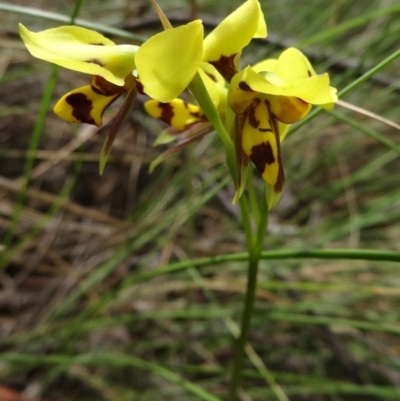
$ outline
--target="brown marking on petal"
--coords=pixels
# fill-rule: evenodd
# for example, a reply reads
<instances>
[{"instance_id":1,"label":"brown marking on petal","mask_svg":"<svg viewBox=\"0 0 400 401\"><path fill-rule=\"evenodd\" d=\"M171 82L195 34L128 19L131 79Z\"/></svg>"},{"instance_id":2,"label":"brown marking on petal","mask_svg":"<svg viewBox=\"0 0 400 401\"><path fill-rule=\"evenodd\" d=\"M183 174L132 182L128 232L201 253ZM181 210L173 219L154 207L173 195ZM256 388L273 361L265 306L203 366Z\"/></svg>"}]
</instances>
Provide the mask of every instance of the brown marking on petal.
<instances>
[{"instance_id":1,"label":"brown marking on petal","mask_svg":"<svg viewBox=\"0 0 400 401\"><path fill-rule=\"evenodd\" d=\"M269 165L275 162L275 158L274 156L272 147L269 141L266 141L252 147L251 150L250 158L253 162L261 175L264 173L266 165Z\"/></svg>"},{"instance_id":2,"label":"brown marking on petal","mask_svg":"<svg viewBox=\"0 0 400 401\"><path fill-rule=\"evenodd\" d=\"M297 99L306 105L309 105L309 103L298 97L296 97Z\"/></svg>"},{"instance_id":3,"label":"brown marking on petal","mask_svg":"<svg viewBox=\"0 0 400 401\"><path fill-rule=\"evenodd\" d=\"M107 80L100 76L93 76L92 80L92 84L91 86L94 92L95 92L102 95L109 96L113 96L117 94L120 94L126 91L128 89L124 86L119 86L107 81Z\"/></svg>"},{"instance_id":4,"label":"brown marking on petal","mask_svg":"<svg viewBox=\"0 0 400 401\"><path fill-rule=\"evenodd\" d=\"M268 128L258 128L258 131L263 132L273 132L272 129Z\"/></svg>"},{"instance_id":5,"label":"brown marking on petal","mask_svg":"<svg viewBox=\"0 0 400 401\"><path fill-rule=\"evenodd\" d=\"M215 75L208 73L205 74L208 75L211 79L212 80L217 83L218 82L216 77L215 76Z\"/></svg>"},{"instance_id":6,"label":"brown marking on petal","mask_svg":"<svg viewBox=\"0 0 400 401\"><path fill-rule=\"evenodd\" d=\"M252 127L257 129L260 123L260 122L256 117L254 113L251 109L248 114L248 121L249 123Z\"/></svg>"},{"instance_id":7,"label":"brown marking on petal","mask_svg":"<svg viewBox=\"0 0 400 401\"><path fill-rule=\"evenodd\" d=\"M102 46L104 46L104 44L100 42L96 43L89 43L89 45Z\"/></svg>"},{"instance_id":8,"label":"brown marking on petal","mask_svg":"<svg viewBox=\"0 0 400 401\"><path fill-rule=\"evenodd\" d=\"M250 92L254 92L251 88L246 82L242 81L239 84L239 89L243 90L244 91Z\"/></svg>"},{"instance_id":9,"label":"brown marking on petal","mask_svg":"<svg viewBox=\"0 0 400 401\"><path fill-rule=\"evenodd\" d=\"M221 55L219 59L213 61L209 61L209 63L213 65L221 75L225 78L227 82L230 82L233 76L237 73L237 69L234 60L237 54L232 54L234 55L227 56Z\"/></svg>"},{"instance_id":10,"label":"brown marking on petal","mask_svg":"<svg viewBox=\"0 0 400 401\"><path fill-rule=\"evenodd\" d=\"M164 103L160 102L159 101L158 106L162 111L161 115L159 118L163 121L170 125L173 117L175 116L172 106L168 103Z\"/></svg>"},{"instance_id":11,"label":"brown marking on petal","mask_svg":"<svg viewBox=\"0 0 400 401\"><path fill-rule=\"evenodd\" d=\"M308 76L309 77L313 76L312 75L311 71L309 70L307 70Z\"/></svg>"},{"instance_id":12,"label":"brown marking on petal","mask_svg":"<svg viewBox=\"0 0 400 401\"><path fill-rule=\"evenodd\" d=\"M90 60L86 60L85 62L94 64L98 65L102 67L105 65L97 59L88 59Z\"/></svg>"},{"instance_id":13,"label":"brown marking on petal","mask_svg":"<svg viewBox=\"0 0 400 401\"><path fill-rule=\"evenodd\" d=\"M272 114L271 107L269 101L265 99L264 101L268 110L270 115L269 120L270 125L275 135L276 142L277 146L277 151L278 173L277 180L274 186L275 193L282 193L285 183L285 178L282 161L281 156L280 144L280 140L279 125L277 120L273 113Z\"/></svg>"},{"instance_id":14,"label":"brown marking on petal","mask_svg":"<svg viewBox=\"0 0 400 401\"><path fill-rule=\"evenodd\" d=\"M261 102L260 99L256 98L255 98L252 103L249 107L247 113L248 117L248 121L251 126L256 129L259 127L260 122L256 117L255 111L257 107L260 103Z\"/></svg>"},{"instance_id":15,"label":"brown marking on petal","mask_svg":"<svg viewBox=\"0 0 400 401\"><path fill-rule=\"evenodd\" d=\"M89 124L96 125L94 120L90 114L93 108L92 102L84 94L80 93L75 93L66 97L66 101L72 108L72 115L80 122Z\"/></svg>"},{"instance_id":16,"label":"brown marking on petal","mask_svg":"<svg viewBox=\"0 0 400 401\"><path fill-rule=\"evenodd\" d=\"M91 90L97 94L102 95L106 95L105 93L92 84L91 85Z\"/></svg>"}]
</instances>

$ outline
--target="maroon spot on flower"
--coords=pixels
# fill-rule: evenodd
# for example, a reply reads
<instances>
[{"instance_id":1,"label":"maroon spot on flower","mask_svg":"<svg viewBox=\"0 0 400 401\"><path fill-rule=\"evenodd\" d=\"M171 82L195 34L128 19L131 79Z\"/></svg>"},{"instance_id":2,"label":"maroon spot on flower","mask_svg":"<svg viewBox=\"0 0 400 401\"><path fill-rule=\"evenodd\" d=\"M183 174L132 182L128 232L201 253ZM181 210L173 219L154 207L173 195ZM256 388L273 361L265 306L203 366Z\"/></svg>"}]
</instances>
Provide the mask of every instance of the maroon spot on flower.
<instances>
[{"instance_id":1,"label":"maroon spot on flower","mask_svg":"<svg viewBox=\"0 0 400 401\"><path fill-rule=\"evenodd\" d=\"M310 104L309 103L298 97L296 97L297 99L306 105Z\"/></svg>"},{"instance_id":2,"label":"maroon spot on flower","mask_svg":"<svg viewBox=\"0 0 400 401\"><path fill-rule=\"evenodd\" d=\"M260 121L256 118L256 114L255 111L257 107L260 103L260 99L256 98L256 100L255 98L250 106L249 106L247 114L248 114L248 121L251 126L256 129L259 127Z\"/></svg>"},{"instance_id":3,"label":"maroon spot on flower","mask_svg":"<svg viewBox=\"0 0 400 401\"><path fill-rule=\"evenodd\" d=\"M168 103L163 103L159 102L158 105L158 106L162 111L161 115L159 118L163 121L170 125L171 125L172 118L174 117L174 114L172 106Z\"/></svg>"},{"instance_id":4,"label":"maroon spot on flower","mask_svg":"<svg viewBox=\"0 0 400 401\"><path fill-rule=\"evenodd\" d=\"M254 92L246 82L242 81L239 84L239 89L244 90L242 91Z\"/></svg>"},{"instance_id":5,"label":"maroon spot on flower","mask_svg":"<svg viewBox=\"0 0 400 401\"><path fill-rule=\"evenodd\" d=\"M94 64L98 65L102 67L105 65L97 59L88 59L90 60L86 60L85 62Z\"/></svg>"},{"instance_id":6,"label":"maroon spot on flower","mask_svg":"<svg viewBox=\"0 0 400 401\"><path fill-rule=\"evenodd\" d=\"M260 122L256 117L254 113L249 113L248 117L248 121L251 126L256 129L257 129L260 123Z\"/></svg>"},{"instance_id":7,"label":"maroon spot on flower","mask_svg":"<svg viewBox=\"0 0 400 401\"><path fill-rule=\"evenodd\" d=\"M94 92L105 96L111 96L125 92L126 90L124 86L119 86L107 81L107 80L100 76L94 76L92 80L92 84L91 86Z\"/></svg>"},{"instance_id":8,"label":"maroon spot on flower","mask_svg":"<svg viewBox=\"0 0 400 401\"><path fill-rule=\"evenodd\" d=\"M95 121L90 114L93 108L92 102L84 94L80 93L75 93L66 97L66 101L72 108L72 114L79 122L95 125Z\"/></svg>"},{"instance_id":9,"label":"maroon spot on flower","mask_svg":"<svg viewBox=\"0 0 400 401\"><path fill-rule=\"evenodd\" d=\"M259 128L257 129L261 132L273 132L272 129L268 128Z\"/></svg>"},{"instance_id":10,"label":"maroon spot on flower","mask_svg":"<svg viewBox=\"0 0 400 401\"><path fill-rule=\"evenodd\" d=\"M307 70L308 76L309 77L313 76L312 75L311 71L309 70Z\"/></svg>"},{"instance_id":11,"label":"maroon spot on flower","mask_svg":"<svg viewBox=\"0 0 400 401\"><path fill-rule=\"evenodd\" d=\"M105 93L92 84L91 83L91 87L92 91L96 93L97 94L101 95L105 95Z\"/></svg>"},{"instance_id":12,"label":"maroon spot on flower","mask_svg":"<svg viewBox=\"0 0 400 401\"><path fill-rule=\"evenodd\" d=\"M237 73L237 69L235 65L234 60L237 54L232 54L234 55L227 56L221 55L219 59L214 61L210 61L209 63L213 65L221 75L225 78L227 82L230 82L233 76Z\"/></svg>"},{"instance_id":13,"label":"maroon spot on flower","mask_svg":"<svg viewBox=\"0 0 400 401\"><path fill-rule=\"evenodd\" d=\"M89 43L89 45L102 46L104 46L104 44L100 42L96 42L98 43Z\"/></svg>"},{"instance_id":14,"label":"maroon spot on flower","mask_svg":"<svg viewBox=\"0 0 400 401\"><path fill-rule=\"evenodd\" d=\"M214 82L218 82L216 77L215 76L215 75L208 73L205 74L208 75Z\"/></svg>"},{"instance_id":15,"label":"maroon spot on flower","mask_svg":"<svg viewBox=\"0 0 400 401\"><path fill-rule=\"evenodd\" d=\"M253 162L261 175L265 171L265 167L275 162L275 158L273 152L273 150L269 141L266 141L252 147L251 150L250 158Z\"/></svg>"}]
</instances>

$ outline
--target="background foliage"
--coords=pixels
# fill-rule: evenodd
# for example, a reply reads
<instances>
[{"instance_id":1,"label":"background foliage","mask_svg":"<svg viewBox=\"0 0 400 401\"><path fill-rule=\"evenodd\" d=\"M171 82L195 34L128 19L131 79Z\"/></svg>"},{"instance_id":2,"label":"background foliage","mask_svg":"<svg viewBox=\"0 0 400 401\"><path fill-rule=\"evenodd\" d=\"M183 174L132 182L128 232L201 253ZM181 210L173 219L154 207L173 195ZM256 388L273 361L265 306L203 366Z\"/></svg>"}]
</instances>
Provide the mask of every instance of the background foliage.
<instances>
[{"instance_id":1,"label":"background foliage","mask_svg":"<svg viewBox=\"0 0 400 401\"><path fill-rule=\"evenodd\" d=\"M28 397L38 400L219 400L225 397L233 351L232 346L245 287L245 240L237 208L230 204L234 191L228 179L221 145L214 134L176 155L149 175L147 166L165 149L151 145L162 126L144 115L141 97L117 138L103 176L98 175L98 156L107 129L63 123L50 111L44 120L47 94L52 105L60 95L86 82L88 77L32 59L17 36L17 22L22 22L34 31L60 25L48 11L69 19L76 2L39 0L0 3L0 234L3 244L0 260L0 397ZM262 263L250 341L252 346L244 375L242 400L340 401L355 400L400 400L399 262L398 253L389 254L392 261L367 260L365 252L354 260L339 254L319 254L325 258L305 258L286 250L339 249L400 250L400 165L399 122L400 61L395 60L342 99L358 107L355 111L339 106L332 112L324 112L292 134L282 147L288 186L278 207L272 211L266 250L281 251L281 259L270 259L267 252ZM243 63L252 63L294 44L309 56L318 72L329 71L333 86L341 89L399 50L400 6L395 0L353 1L345 0L280 1L260 0L269 27L268 41L256 41L244 52ZM148 1L86 1L77 17L106 31L112 26L145 37L162 29ZM158 2L175 25L197 16L202 16L209 30L242 1L162 0ZM365 114L366 110L391 121L391 125ZM129 41L109 32L108 36L123 44ZM118 104L104 118L109 122L117 110ZM262 199L262 183L257 179L256 184Z\"/></svg>"}]
</instances>

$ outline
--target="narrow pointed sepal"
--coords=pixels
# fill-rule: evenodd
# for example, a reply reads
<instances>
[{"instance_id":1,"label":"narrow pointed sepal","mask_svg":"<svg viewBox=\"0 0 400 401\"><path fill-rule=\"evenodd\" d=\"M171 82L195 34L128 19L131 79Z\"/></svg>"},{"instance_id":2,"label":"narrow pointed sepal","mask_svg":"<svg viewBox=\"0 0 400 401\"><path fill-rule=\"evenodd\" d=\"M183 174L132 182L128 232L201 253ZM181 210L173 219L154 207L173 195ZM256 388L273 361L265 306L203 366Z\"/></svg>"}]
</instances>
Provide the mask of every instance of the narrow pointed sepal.
<instances>
[{"instance_id":1,"label":"narrow pointed sepal","mask_svg":"<svg viewBox=\"0 0 400 401\"><path fill-rule=\"evenodd\" d=\"M99 162L99 175L103 175L104 170L107 163L113 140L116 138L112 139L111 140L109 133L108 133L103 143L103 144L100 155Z\"/></svg>"},{"instance_id":2,"label":"narrow pointed sepal","mask_svg":"<svg viewBox=\"0 0 400 401\"><path fill-rule=\"evenodd\" d=\"M283 191L283 188L279 191L276 190L275 187L266 183L265 191L266 197L266 202L269 210L276 206L276 205L279 201Z\"/></svg>"},{"instance_id":3,"label":"narrow pointed sepal","mask_svg":"<svg viewBox=\"0 0 400 401\"><path fill-rule=\"evenodd\" d=\"M247 183L248 177L249 167L248 162L247 164L243 164L239 167L239 171L238 184L234 197L232 201L232 204L236 204L239 200L243 193Z\"/></svg>"},{"instance_id":4,"label":"narrow pointed sepal","mask_svg":"<svg viewBox=\"0 0 400 401\"><path fill-rule=\"evenodd\" d=\"M153 146L165 145L170 143L176 140L178 135L182 133L181 131L177 131L177 130L170 127L163 131L158 135L156 139L153 143ZM172 132L170 131L173 130Z\"/></svg>"},{"instance_id":5,"label":"narrow pointed sepal","mask_svg":"<svg viewBox=\"0 0 400 401\"><path fill-rule=\"evenodd\" d=\"M207 122L200 122L191 126L186 130L178 133L175 137L177 140L177 142L159 156L150 164L149 169L150 173L160 164L169 158L173 154L199 139L211 131L212 129L211 125Z\"/></svg>"},{"instance_id":6,"label":"narrow pointed sepal","mask_svg":"<svg viewBox=\"0 0 400 401\"><path fill-rule=\"evenodd\" d=\"M236 115L234 125L234 142L236 158L238 173L236 187L236 191L232 203L235 204L238 202L243 193L247 183L249 167L249 158L243 148L243 130L245 122L245 115Z\"/></svg>"},{"instance_id":7,"label":"narrow pointed sepal","mask_svg":"<svg viewBox=\"0 0 400 401\"><path fill-rule=\"evenodd\" d=\"M128 93L122 106L112 123L103 145L100 155L99 164L99 172L101 176L104 171L113 143L118 133L136 98L137 94L137 89L135 85Z\"/></svg>"}]
</instances>

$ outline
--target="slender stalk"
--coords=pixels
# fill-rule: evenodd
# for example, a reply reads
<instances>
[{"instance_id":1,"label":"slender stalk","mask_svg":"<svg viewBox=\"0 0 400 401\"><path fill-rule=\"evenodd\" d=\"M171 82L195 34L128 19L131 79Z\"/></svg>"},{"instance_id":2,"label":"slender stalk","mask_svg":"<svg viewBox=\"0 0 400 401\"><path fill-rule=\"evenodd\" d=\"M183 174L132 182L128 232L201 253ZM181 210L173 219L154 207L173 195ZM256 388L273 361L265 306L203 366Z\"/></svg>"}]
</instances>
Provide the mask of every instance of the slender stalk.
<instances>
[{"instance_id":1,"label":"slender stalk","mask_svg":"<svg viewBox=\"0 0 400 401\"><path fill-rule=\"evenodd\" d=\"M252 254L249 260L247 280L247 286L243 314L241 324L241 329L240 336L236 343L236 351L232 373L228 401L235 401L240 383L245 353L244 351L247 341L248 334L250 330L251 320L254 307L255 293L257 282L258 264L259 260L255 254Z\"/></svg>"},{"instance_id":2,"label":"slender stalk","mask_svg":"<svg viewBox=\"0 0 400 401\"><path fill-rule=\"evenodd\" d=\"M257 284L258 267L268 223L268 210L266 205L262 208L258 226L256 232L248 232L248 228L245 223L244 226L246 231L247 243L249 254L249 260L247 276L247 287L245 295L244 305L241 323L241 329L240 336L237 341L235 349L235 354L228 399L230 401L236 401L238 389L240 385L248 336L250 331L251 323L251 319L253 314L255 299L255 295ZM246 197L242 196L240 199L242 218L249 220L249 211Z\"/></svg>"},{"instance_id":3,"label":"slender stalk","mask_svg":"<svg viewBox=\"0 0 400 401\"><path fill-rule=\"evenodd\" d=\"M189 90L193 93L202 109L210 122L213 126L217 132L220 137L226 148L232 148L233 152L233 144L231 139L222 122L219 114L212 101L199 73L197 72L189 86Z\"/></svg>"}]
</instances>

